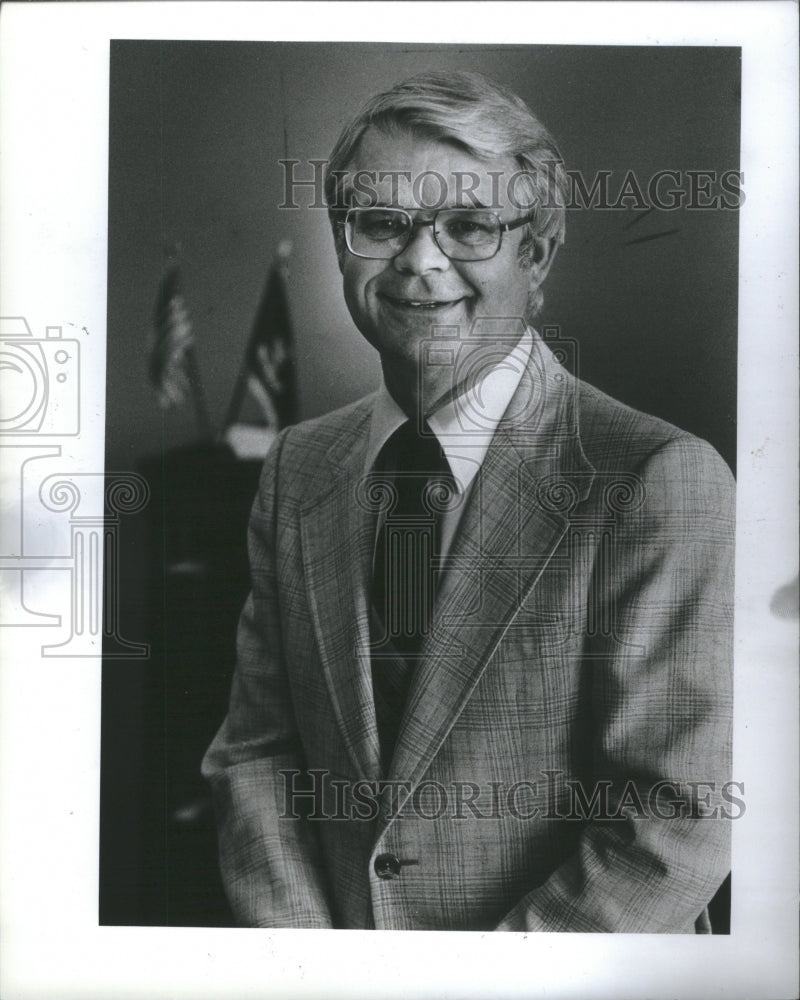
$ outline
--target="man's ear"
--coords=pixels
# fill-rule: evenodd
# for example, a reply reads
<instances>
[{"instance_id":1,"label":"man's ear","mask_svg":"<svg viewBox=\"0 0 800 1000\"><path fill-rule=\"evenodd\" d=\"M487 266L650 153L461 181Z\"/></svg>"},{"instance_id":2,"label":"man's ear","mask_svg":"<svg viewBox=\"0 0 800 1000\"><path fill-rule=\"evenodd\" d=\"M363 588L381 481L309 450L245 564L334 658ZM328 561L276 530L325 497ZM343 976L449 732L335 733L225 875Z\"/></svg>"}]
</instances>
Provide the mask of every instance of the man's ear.
<instances>
[{"instance_id":1,"label":"man's ear","mask_svg":"<svg viewBox=\"0 0 800 1000\"><path fill-rule=\"evenodd\" d=\"M345 256L348 253L344 236L340 229L334 227L334 238L335 250L340 273L343 273Z\"/></svg>"},{"instance_id":2,"label":"man's ear","mask_svg":"<svg viewBox=\"0 0 800 1000\"><path fill-rule=\"evenodd\" d=\"M558 240L554 237L535 236L531 241L529 253L529 268L531 276L531 285L536 288L545 280L556 255L559 244Z\"/></svg>"}]
</instances>

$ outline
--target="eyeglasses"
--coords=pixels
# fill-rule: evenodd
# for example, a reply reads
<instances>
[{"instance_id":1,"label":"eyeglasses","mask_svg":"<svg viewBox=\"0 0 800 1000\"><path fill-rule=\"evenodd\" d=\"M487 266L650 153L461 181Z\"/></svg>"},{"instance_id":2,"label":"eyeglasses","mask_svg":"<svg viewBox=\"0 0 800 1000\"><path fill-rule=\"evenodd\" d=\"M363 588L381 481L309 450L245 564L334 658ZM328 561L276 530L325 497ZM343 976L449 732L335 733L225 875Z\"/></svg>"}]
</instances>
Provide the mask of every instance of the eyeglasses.
<instances>
[{"instance_id":1,"label":"eyeglasses","mask_svg":"<svg viewBox=\"0 0 800 1000\"><path fill-rule=\"evenodd\" d=\"M397 208L349 208L342 224L348 249L356 256L373 259L391 259L402 253L408 245L417 226L431 226L434 240L438 248L449 258L456 261L477 261L491 259L500 249L503 233L515 230L531 221L535 211L507 223L502 223L496 214L488 210L455 208L439 209L429 220L414 219L407 210Z\"/></svg>"}]
</instances>

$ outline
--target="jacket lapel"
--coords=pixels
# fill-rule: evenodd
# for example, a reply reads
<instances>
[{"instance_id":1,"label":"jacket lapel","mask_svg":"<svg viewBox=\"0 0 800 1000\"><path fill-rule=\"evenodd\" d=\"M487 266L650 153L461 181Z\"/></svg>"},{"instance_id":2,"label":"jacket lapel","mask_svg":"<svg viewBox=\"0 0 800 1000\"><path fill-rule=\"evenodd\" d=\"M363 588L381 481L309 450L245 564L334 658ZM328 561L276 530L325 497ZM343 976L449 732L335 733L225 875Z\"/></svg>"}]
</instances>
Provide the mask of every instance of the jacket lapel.
<instances>
[{"instance_id":1,"label":"jacket lapel","mask_svg":"<svg viewBox=\"0 0 800 1000\"><path fill-rule=\"evenodd\" d=\"M380 772L380 756L370 671L368 597L373 543L374 521L362 489L364 455L369 431L369 413L351 435L342 436L328 455L327 478L330 488L307 505L301 513L302 546L309 602L325 677L340 729L357 775L366 779L376 779Z\"/></svg>"},{"instance_id":2,"label":"jacket lapel","mask_svg":"<svg viewBox=\"0 0 800 1000\"><path fill-rule=\"evenodd\" d=\"M448 559L431 630L413 680L389 777L415 785L421 779L479 680L494 651L568 529L568 509L589 493L594 471L581 451L575 418L574 380L557 365L544 345L536 341L532 362L507 412L524 417L499 426L474 485ZM525 397L537 401L533 408L525 406Z\"/></svg>"}]
</instances>

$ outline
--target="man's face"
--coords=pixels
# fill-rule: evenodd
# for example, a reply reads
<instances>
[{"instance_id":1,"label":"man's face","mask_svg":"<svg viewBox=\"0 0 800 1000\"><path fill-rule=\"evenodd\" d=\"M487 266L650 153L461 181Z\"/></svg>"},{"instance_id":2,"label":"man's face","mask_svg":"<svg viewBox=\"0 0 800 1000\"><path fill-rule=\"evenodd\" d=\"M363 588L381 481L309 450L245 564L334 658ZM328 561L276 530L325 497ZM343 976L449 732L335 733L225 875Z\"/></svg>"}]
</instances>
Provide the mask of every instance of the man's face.
<instances>
[{"instance_id":1,"label":"man's face","mask_svg":"<svg viewBox=\"0 0 800 1000\"><path fill-rule=\"evenodd\" d=\"M517 259L523 228L503 234L500 250L489 260L464 262L451 260L435 244L431 226L417 226L405 251L391 260L375 260L354 256L344 247L340 256L345 300L359 332L380 352L384 366L417 364L421 343L430 338L434 327L457 326L461 337L466 336L477 318L524 318L529 294L545 276L549 260L523 268ZM431 219L434 205L445 207L474 207L467 189L474 185L474 197L497 214L502 222L510 222L525 213L508 199L508 178L518 169L512 160L481 162L453 145L400 132L390 136L370 127L365 134L348 169L352 177L356 171L394 172L394 176L376 184L379 205L407 208L413 217ZM513 332L509 350L519 337L519 323L508 325ZM459 192L455 178L459 174L463 179L477 174L478 185L472 179L463 181ZM502 172L499 183L488 172ZM446 180L445 192L438 177Z\"/></svg>"}]
</instances>

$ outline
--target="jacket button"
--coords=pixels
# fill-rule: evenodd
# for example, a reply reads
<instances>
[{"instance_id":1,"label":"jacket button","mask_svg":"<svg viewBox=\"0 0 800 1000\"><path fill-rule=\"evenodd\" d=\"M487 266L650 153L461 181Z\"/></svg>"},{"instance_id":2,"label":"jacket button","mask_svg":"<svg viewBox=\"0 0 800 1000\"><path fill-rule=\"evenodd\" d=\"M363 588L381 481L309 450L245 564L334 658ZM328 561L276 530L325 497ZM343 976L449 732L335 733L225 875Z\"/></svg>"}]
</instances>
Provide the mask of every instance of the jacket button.
<instances>
[{"instance_id":1,"label":"jacket button","mask_svg":"<svg viewBox=\"0 0 800 1000\"><path fill-rule=\"evenodd\" d=\"M385 880L396 879L400 876L401 870L401 862L394 854L379 854L375 859L374 864L374 871L378 877Z\"/></svg>"}]
</instances>

